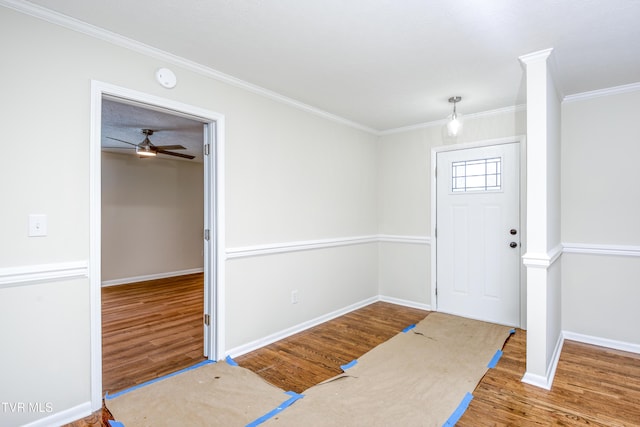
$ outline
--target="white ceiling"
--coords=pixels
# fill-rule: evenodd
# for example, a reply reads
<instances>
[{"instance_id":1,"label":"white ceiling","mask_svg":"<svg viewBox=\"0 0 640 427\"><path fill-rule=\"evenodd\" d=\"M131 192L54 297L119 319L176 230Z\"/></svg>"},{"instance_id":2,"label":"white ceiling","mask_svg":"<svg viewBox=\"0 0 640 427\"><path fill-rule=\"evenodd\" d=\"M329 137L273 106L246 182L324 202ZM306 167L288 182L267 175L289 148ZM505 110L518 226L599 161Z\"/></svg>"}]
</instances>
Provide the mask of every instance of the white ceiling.
<instances>
[{"instance_id":1,"label":"white ceiling","mask_svg":"<svg viewBox=\"0 0 640 427\"><path fill-rule=\"evenodd\" d=\"M449 96L459 95L463 98L458 107L460 113L475 113L523 104L525 100L523 71L518 56L553 47L559 87L564 96L640 82L640 0L260 0L190 0L172 1L142 0L31 0L36 4L135 40L376 130L385 130L440 120L450 113Z\"/></svg>"}]
</instances>

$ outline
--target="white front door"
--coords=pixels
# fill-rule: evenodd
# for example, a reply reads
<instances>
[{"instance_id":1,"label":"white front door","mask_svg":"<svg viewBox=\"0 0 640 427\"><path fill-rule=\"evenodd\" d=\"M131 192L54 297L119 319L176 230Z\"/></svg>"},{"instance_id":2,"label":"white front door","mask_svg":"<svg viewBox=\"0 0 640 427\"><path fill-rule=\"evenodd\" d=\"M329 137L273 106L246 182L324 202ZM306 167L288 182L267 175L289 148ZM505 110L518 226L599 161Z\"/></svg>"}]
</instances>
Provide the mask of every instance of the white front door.
<instances>
[{"instance_id":1,"label":"white front door","mask_svg":"<svg viewBox=\"0 0 640 427\"><path fill-rule=\"evenodd\" d=\"M520 326L520 155L518 142L498 145L441 152L437 152L436 203L436 277L437 311L513 326Z\"/></svg>"}]
</instances>

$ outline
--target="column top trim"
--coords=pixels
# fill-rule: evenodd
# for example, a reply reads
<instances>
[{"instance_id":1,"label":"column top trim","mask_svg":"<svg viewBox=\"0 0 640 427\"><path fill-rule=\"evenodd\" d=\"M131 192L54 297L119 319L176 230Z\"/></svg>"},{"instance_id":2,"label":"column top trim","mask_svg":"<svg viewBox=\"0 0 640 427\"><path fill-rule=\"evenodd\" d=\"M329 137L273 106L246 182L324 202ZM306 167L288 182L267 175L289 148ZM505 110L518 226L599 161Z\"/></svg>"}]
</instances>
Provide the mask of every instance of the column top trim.
<instances>
[{"instance_id":1,"label":"column top trim","mask_svg":"<svg viewBox=\"0 0 640 427\"><path fill-rule=\"evenodd\" d=\"M542 50L523 55L518 58L522 63L527 64L537 61L546 60L550 57L553 51L553 48L550 48Z\"/></svg>"}]
</instances>

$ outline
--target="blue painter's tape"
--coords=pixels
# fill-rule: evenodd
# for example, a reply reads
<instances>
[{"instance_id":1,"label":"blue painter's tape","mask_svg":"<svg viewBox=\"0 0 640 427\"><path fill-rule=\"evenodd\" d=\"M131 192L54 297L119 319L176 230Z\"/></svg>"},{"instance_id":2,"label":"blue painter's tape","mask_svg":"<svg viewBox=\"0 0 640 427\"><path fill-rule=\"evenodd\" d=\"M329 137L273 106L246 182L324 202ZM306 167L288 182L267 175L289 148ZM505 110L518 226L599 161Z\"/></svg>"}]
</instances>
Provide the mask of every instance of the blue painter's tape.
<instances>
[{"instance_id":1,"label":"blue painter's tape","mask_svg":"<svg viewBox=\"0 0 640 427\"><path fill-rule=\"evenodd\" d=\"M343 371L345 371L350 368L351 368L357 364L357 360L355 359L350 362L344 365L342 365L340 366Z\"/></svg>"},{"instance_id":2,"label":"blue painter's tape","mask_svg":"<svg viewBox=\"0 0 640 427\"><path fill-rule=\"evenodd\" d=\"M110 420L108 420L109 422L110 427L125 427L123 423L118 421Z\"/></svg>"},{"instance_id":3,"label":"blue painter's tape","mask_svg":"<svg viewBox=\"0 0 640 427\"><path fill-rule=\"evenodd\" d=\"M497 364L503 353L503 351L501 350L497 350L493 357L487 366L489 368L495 368L495 367Z\"/></svg>"},{"instance_id":4,"label":"blue painter's tape","mask_svg":"<svg viewBox=\"0 0 640 427\"><path fill-rule=\"evenodd\" d=\"M511 329L510 332L511 335L516 333L516 329Z\"/></svg>"},{"instance_id":5,"label":"blue painter's tape","mask_svg":"<svg viewBox=\"0 0 640 427\"><path fill-rule=\"evenodd\" d=\"M115 398L132 391L154 383L171 377L191 370L196 369L202 366L216 362L212 360L206 360L192 366L158 378L149 381L118 392L113 394L105 393L105 399L109 400Z\"/></svg>"},{"instance_id":6,"label":"blue painter's tape","mask_svg":"<svg viewBox=\"0 0 640 427\"><path fill-rule=\"evenodd\" d=\"M412 329L416 327L416 326L417 325L413 324L408 326L401 331L404 333L406 333Z\"/></svg>"},{"instance_id":7,"label":"blue painter's tape","mask_svg":"<svg viewBox=\"0 0 640 427\"><path fill-rule=\"evenodd\" d=\"M263 416L257 419L246 425L246 427L253 427L257 426L261 424L278 414L298 400L305 396L302 394L298 394L292 391L289 391L285 393L290 396L290 398L274 409Z\"/></svg>"},{"instance_id":8,"label":"blue painter's tape","mask_svg":"<svg viewBox=\"0 0 640 427\"><path fill-rule=\"evenodd\" d=\"M226 359L225 359L228 364L232 366L239 366L237 362L236 362L229 356L227 356Z\"/></svg>"},{"instance_id":9,"label":"blue painter's tape","mask_svg":"<svg viewBox=\"0 0 640 427\"><path fill-rule=\"evenodd\" d=\"M473 396L471 393L467 393L463 399L460 404L450 417L443 425L443 427L450 427L455 426L466 410L468 408L469 404L473 398Z\"/></svg>"}]
</instances>

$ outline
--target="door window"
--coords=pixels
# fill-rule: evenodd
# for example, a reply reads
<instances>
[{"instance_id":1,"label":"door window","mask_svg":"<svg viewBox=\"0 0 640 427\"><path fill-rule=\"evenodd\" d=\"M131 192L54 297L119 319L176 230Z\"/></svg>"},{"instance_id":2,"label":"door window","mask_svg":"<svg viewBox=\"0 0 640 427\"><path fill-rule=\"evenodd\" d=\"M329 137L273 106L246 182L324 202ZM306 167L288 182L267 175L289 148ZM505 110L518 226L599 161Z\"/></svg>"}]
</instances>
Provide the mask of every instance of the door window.
<instances>
[{"instance_id":1,"label":"door window","mask_svg":"<svg viewBox=\"0 0 640 427\"><path fill-rule=\"evenodd\" d=\"M501 190L502 180L502 160L499 156L493 158L489 158L474 160L456 161L451 163L452 171L452 175L451 191L454 193L459 193L485 191L494 191Z\"/></svg>"}]
</instances>

